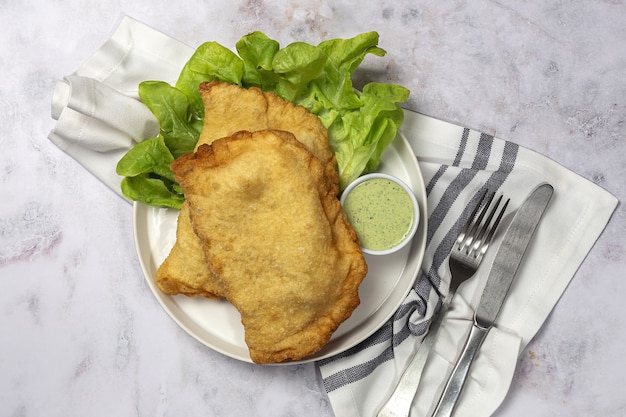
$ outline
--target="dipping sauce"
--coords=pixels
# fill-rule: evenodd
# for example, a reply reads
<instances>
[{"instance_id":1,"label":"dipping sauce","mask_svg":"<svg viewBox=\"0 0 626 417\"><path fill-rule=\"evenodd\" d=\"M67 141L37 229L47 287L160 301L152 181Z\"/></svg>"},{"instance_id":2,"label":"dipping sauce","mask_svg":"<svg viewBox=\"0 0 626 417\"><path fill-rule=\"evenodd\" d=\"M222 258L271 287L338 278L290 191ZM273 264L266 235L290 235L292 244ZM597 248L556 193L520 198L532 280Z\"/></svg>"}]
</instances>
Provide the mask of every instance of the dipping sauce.
<instances>
[{"instance_id":1,"label":"dipping sauce","mask_svg":"<svg viewBox=\"0 0 626 417\"><path fill-rule=\"evenodd\" d=\"M412 199L408 192L399 184L391 179L374 177L359 183L347 193L343 202L343 206L349 221L359 237L362 248L374 251L384 251L392 248L403 242L411 233L416 220L415 207Z\"/></svg>"}]
</instances>

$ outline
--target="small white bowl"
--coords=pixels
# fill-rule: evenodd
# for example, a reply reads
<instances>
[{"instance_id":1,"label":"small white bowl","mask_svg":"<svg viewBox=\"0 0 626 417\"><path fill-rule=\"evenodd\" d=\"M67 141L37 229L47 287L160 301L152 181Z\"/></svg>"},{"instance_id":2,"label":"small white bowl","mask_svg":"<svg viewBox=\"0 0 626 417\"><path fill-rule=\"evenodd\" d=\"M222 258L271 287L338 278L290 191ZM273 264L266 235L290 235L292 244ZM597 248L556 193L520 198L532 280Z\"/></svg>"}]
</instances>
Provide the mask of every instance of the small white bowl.
<instances>
[{"instance_id":1,"label":"small white bowl","mask_svg":"<svg viewBox=\"0 0 626 417\"><path fill-rule=\"evenodd\" d=\"M341 196L340 201L349 220L359 237L363 252L374 255L384 255L396 252L408 244L414 236L418 227L420 219L419 205L415 196L411 189L400 179L384 173L373 173L361 176L347 186ZM394 203L385 203L385 198L396 198L399 205L395 212L389 205ZM387 196L383 195L376 196L376 192L387 193ZM389 187L387 191L377 187ZM390 230L392 236L386 236ZM379 243L371 242L380 239Z\"/></svg>"}]
</instances>

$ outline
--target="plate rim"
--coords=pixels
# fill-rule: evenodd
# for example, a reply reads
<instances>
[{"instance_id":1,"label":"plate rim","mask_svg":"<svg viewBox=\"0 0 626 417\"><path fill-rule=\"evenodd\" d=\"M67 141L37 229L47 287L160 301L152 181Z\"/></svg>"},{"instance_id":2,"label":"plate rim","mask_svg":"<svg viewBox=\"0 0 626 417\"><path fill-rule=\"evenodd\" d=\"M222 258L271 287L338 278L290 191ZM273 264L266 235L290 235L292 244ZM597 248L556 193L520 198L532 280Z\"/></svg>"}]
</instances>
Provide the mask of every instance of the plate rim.
<instances>
[{"instance_id":1,"label":"plate rim","mask_svg":"<svg viewBox=\"0 0 626 417\"><path fill-rule=\"evenodd\" d=\"M400 295L396 294L397 299L392 308L387 305L388 312L378 319L378 325L372 327L350 342L340 346L340 350L327 351L333 340L332 336L327 345L316 353L300 360L283 362L269 365L289 365L313 362L337 355L357 345L368 338L390 319L409 294L419 274L425 251L427 226L427 200L424 179L416 156L408 140L402 131L398 131L396 139L389 145L397 144L399 138L404 147L410 152L418 178L411 178L412 188L416 195L420 210L420 224L411 244L407 246L409 251L403 269L410 262L415 265L410 278L406 283L406 287ZM150 250L150 245L140 244L140 237L142 224L138 221L139 211L143 208L147 210L153 207L136 201L133 204L133 231L135 248L144 278L161 307L174 322L190 336L207 347L228 357L246 362L253 363L249 356L243 357L228 350L215 345L204 339L193 329L173 312L172 308L166 300L175 296L162 293L157 287L153 276L149 273L150 269L146 263L145 257L149 257L151 253L145 253L146 249ZM385 304L390 297L392 292L397 289L395 285L381 305ZM419 246L414 252L415 245ZM376 310L368 319L376 313Z\"/></svg>"}]
</instances>

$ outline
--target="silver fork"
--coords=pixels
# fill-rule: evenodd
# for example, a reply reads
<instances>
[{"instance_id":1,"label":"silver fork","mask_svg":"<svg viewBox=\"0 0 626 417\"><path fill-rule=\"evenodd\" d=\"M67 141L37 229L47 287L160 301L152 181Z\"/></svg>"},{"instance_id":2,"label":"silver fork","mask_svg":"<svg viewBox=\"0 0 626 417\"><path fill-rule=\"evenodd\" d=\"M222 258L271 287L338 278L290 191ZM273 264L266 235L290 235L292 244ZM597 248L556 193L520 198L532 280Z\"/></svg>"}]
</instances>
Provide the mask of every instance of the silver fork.
<instances>
[{"instance_id":1,"label":"silver fork","mask_svg":"<svg viewBox=\"0 0 626 417\"><path fill-rule=\"evenodd\" d=\"M493 221L502 200L501 195L492 206L495 193L489 193L485 190L473 210L452 248L449 260L451 279L448 292L443 300L439 311L431 325L428 333L405 371L392 395L379 412L377 417L405 417L409 416L411 404L419 386L422 374L430 351L437 337L438 330L454 296L459 286L475 274L489 246L509 202L508 198ZM482 209L476 218L476 216L482 205ZM488 199L483 206L486 197Z\"/></svg>"}]
</instances>

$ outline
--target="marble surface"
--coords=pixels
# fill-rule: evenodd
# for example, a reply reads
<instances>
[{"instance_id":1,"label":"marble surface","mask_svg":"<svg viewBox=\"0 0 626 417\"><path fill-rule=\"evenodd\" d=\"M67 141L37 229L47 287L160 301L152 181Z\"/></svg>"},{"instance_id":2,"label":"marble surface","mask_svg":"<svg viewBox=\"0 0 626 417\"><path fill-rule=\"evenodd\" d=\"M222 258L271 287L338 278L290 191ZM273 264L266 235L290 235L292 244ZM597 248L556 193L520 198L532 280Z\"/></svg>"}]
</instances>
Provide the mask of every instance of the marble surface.
<instances>
[{"instance_id":1,"label":"marble surface","mask_svg":"<svg viewBox=\"0 0 626 417\"><path fill-rule=\"evenodd\" d=\"M102 44L125 13L193 46L208 39L232 46L244 33L259 29L285 44L298 39L310 42L376 29L387 57L366 60L357 82L373 79L401 83L413 91L406 107L434 117L490 133L544 154L612 192L622 201L626 196L626 82L626 4L623 0L522 2L516 1L370 1L362 2L321 0L176 2L137 0L106 2L100 1L1 2L0 7L0 188L3 199L0 212L0 416L71 416L86 415L333 416L314 365L259 366L238 362L207 349L178 328L156 302L143 279L134 250L131 207L48 141L51 93L57 80L72 72ZM626 416L626 365L623 303L626 296L625 217L621 204L539 334L521 354L510 392L495 416Z\"/></svg>"}]
</instances>

